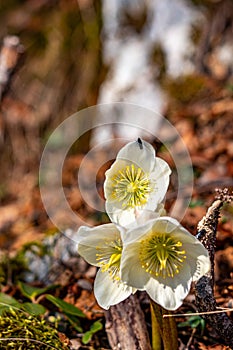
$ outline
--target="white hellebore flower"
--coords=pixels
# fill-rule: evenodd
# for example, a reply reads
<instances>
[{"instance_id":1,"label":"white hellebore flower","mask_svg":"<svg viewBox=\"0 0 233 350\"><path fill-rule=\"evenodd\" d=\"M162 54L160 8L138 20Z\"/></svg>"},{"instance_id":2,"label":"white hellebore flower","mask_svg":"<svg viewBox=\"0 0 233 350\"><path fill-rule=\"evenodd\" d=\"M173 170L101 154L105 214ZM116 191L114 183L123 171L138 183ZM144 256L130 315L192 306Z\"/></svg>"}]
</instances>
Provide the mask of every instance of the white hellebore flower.
<instances>
[{"instance_id":1,"label":"white hellebore flower","mask_svg":"<svg viewBox=\"0 0 233 350\"><path fill-rule=\"evenodd\" d=\"M145 209L154 211L164 198L169 184L169 176L171 172L167 163L163 160L155 156L155 149L148 143L138 138L138 141L127 143L119 152L115 161L109 170L105 172L106 178L104 184L104 192L106 200L106 211L112 222L115 222L125 227L129 226Z\"/></svg>"},{"instance_id":2,"label":"white hellebore flower","mask_svg":"<svg viewBox=\"0 0 233 350\"><path fill-rule=\"evenodd\" d=\"M131 293L135 293L136 289L129 287L121 281L119 273L120 269L121 256L123 247L120 232L115 225L110 223L91 228L83 226L78 229L78 253L90 264L101 268L97 272L94 284L94 293L98 303L102 308L107 309L112 305L117 304L127 298Z\"/></svg>"},{"instance_id":3,"label":"white hellebore flower","mask_svg":"<svg viewBox=\"0 0 233 350\"><path fill-rule=\"evenodd\" d=\"M146 290L152 300L169 310L175 310L182 304L183 300L189 292L192 281L196 281L202 276L210 270L210 262L208 252L200 242L184 228L180 225L178 221L169 217L162 217L149 221L145 224L126 232L124 239L124 246L121 261L121 277L124 282L131 286L140 290Z\"/></svg>"}]
</instances>

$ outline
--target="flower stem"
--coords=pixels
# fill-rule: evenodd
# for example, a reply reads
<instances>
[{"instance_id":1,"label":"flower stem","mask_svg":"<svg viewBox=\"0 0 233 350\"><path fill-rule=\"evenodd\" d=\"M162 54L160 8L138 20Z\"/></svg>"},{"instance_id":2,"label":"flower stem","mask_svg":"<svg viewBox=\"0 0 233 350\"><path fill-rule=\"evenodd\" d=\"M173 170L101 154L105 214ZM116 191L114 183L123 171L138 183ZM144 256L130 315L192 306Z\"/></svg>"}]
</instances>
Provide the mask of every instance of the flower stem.
<instances>
[{"instance_id":1,"label":"flower stem","mask_svg":"<svg viewBox=\"0 0 233 350\"><path fill-rule=\"evenodd\" d=\"M159 319L161 318L156 307L152 305L152 301L150 305L151 313L152 332L152 350L162 350L162 337L161 339L162 334L161 323Z\"/></svg>"},{"instance_id":2,"label":"flower stem","mask_svg":"<svg viewBox=\"0 0 233 350\"><path fill-rule=\"evenodd\" d=\"M151 308L152 330L152 350L161 350L163 345L163 350L178 350L177 328L175 319L172 317L168 317L164 318L163 315L169 313L158 304L151 300Z\"/></svg>"}]
</instances>

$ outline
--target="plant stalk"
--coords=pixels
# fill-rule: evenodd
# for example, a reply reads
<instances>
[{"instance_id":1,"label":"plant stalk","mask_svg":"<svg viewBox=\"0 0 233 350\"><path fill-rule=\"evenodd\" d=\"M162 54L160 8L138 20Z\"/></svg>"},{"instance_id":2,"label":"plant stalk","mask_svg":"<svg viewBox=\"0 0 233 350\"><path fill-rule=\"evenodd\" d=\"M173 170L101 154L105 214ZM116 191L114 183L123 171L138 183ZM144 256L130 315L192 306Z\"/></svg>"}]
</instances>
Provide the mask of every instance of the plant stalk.
<instances>
[{"instance_id":1,"label":"plant stalk","mask_svg":"<svg viewBox=\"0 0 233 350\"><path fill-rule=\"evenodd\" d=\"M164 309L159 305L157 304L151 299L151 309L152 331L152 350L178 350L178 341L176 321L173 317L163 317L166 313L167 315L168 311Z\"/></svg>"}]
</instances>

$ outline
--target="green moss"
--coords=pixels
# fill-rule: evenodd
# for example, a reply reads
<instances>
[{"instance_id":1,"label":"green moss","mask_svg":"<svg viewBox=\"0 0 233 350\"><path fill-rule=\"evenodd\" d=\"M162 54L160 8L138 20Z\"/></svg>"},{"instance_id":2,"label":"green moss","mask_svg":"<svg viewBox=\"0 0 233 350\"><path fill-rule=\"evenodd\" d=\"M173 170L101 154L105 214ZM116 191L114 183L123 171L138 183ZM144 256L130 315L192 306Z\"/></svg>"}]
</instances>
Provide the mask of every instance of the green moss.
<instances>
[{"instance_id":1,"label":"green moss","mask_svg":"<svg viewBox=\"0 0 233 350\"><path fill-rule=\"evenodd\" d=\"M23 272L27 270L27 263L25 257L24 259L24 255L20 254L20 253L12 257L11 257L6 253L2 253L0 257L0 285L5 285L9 283L16 283L18 279L20 279Z\"/></svg>"},{"instance_id":2,"label":"green moss","mask_svg":"<svg viewBox=\"0 0 233 350\"><path fill-rule=\"evenodd\" d=\"M68 350L68 347L61 342L58 335L58 332L47 324L46 325L45 321L28 315L23 312L9 308L0 318L0 349L3 350L26 350L28 349L45 350L55 349L60 350Z\"/></svg>"}]
</instances>

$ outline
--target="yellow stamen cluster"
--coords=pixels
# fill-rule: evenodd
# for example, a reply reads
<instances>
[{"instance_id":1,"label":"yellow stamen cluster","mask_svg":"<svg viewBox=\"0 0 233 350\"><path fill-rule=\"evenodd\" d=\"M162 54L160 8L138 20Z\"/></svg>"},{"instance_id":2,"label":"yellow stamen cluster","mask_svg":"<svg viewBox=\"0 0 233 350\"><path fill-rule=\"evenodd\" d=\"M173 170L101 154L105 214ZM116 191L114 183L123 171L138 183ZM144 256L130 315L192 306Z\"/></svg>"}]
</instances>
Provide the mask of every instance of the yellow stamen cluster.
<instances>
[{"instance_id":1,"label":"yellow stamen cluster","mask_svg":"<svg viewBox=\"0 0 233 350\"><path fill-rule=\"evenodd\" d=\"M120 170L111 178L112 184L111 183L112 189L112 199L122 202L122 207L125 209L134 208L139 206L143 206L147 202L149 194L152 192L153 188L150 180L148 176L141 168L137 167L133 164L129 166L124 167L126 168Z\"/></svg>"},{"instance_id":2,"label":"yellow stamen cluster","mask_svg":"<svg viewBox=\"0 0 233 350\"><path fill-rule=\"evenodd\" d=\"M105 246L95 248L100 252L96 254L96 259L99 263L100 269L101 267L102 272L108 272L112 279L116 281L120 281L119 273L120 267L120 263L122 251L122 242L119 238L117 240L105 243Z\"/></svg>"},{"instance_id":3,"label":"yellow stamen cluster","mask_svg":"<svg viewBox=\"0 0 233 350\"><path fill-rule=\"evenodd\" d=\"M142 266L147 272L156 277L161 277L165 278L170 277L174 277L174 275L179 273L184 261L186 258L186 254L185 250L182 250L182 242L178 241L173 235L169 234L153 233L153 231L149 237L141 241L140 248L141 246L139 255Z\"/></svg>"}]
</instances>

